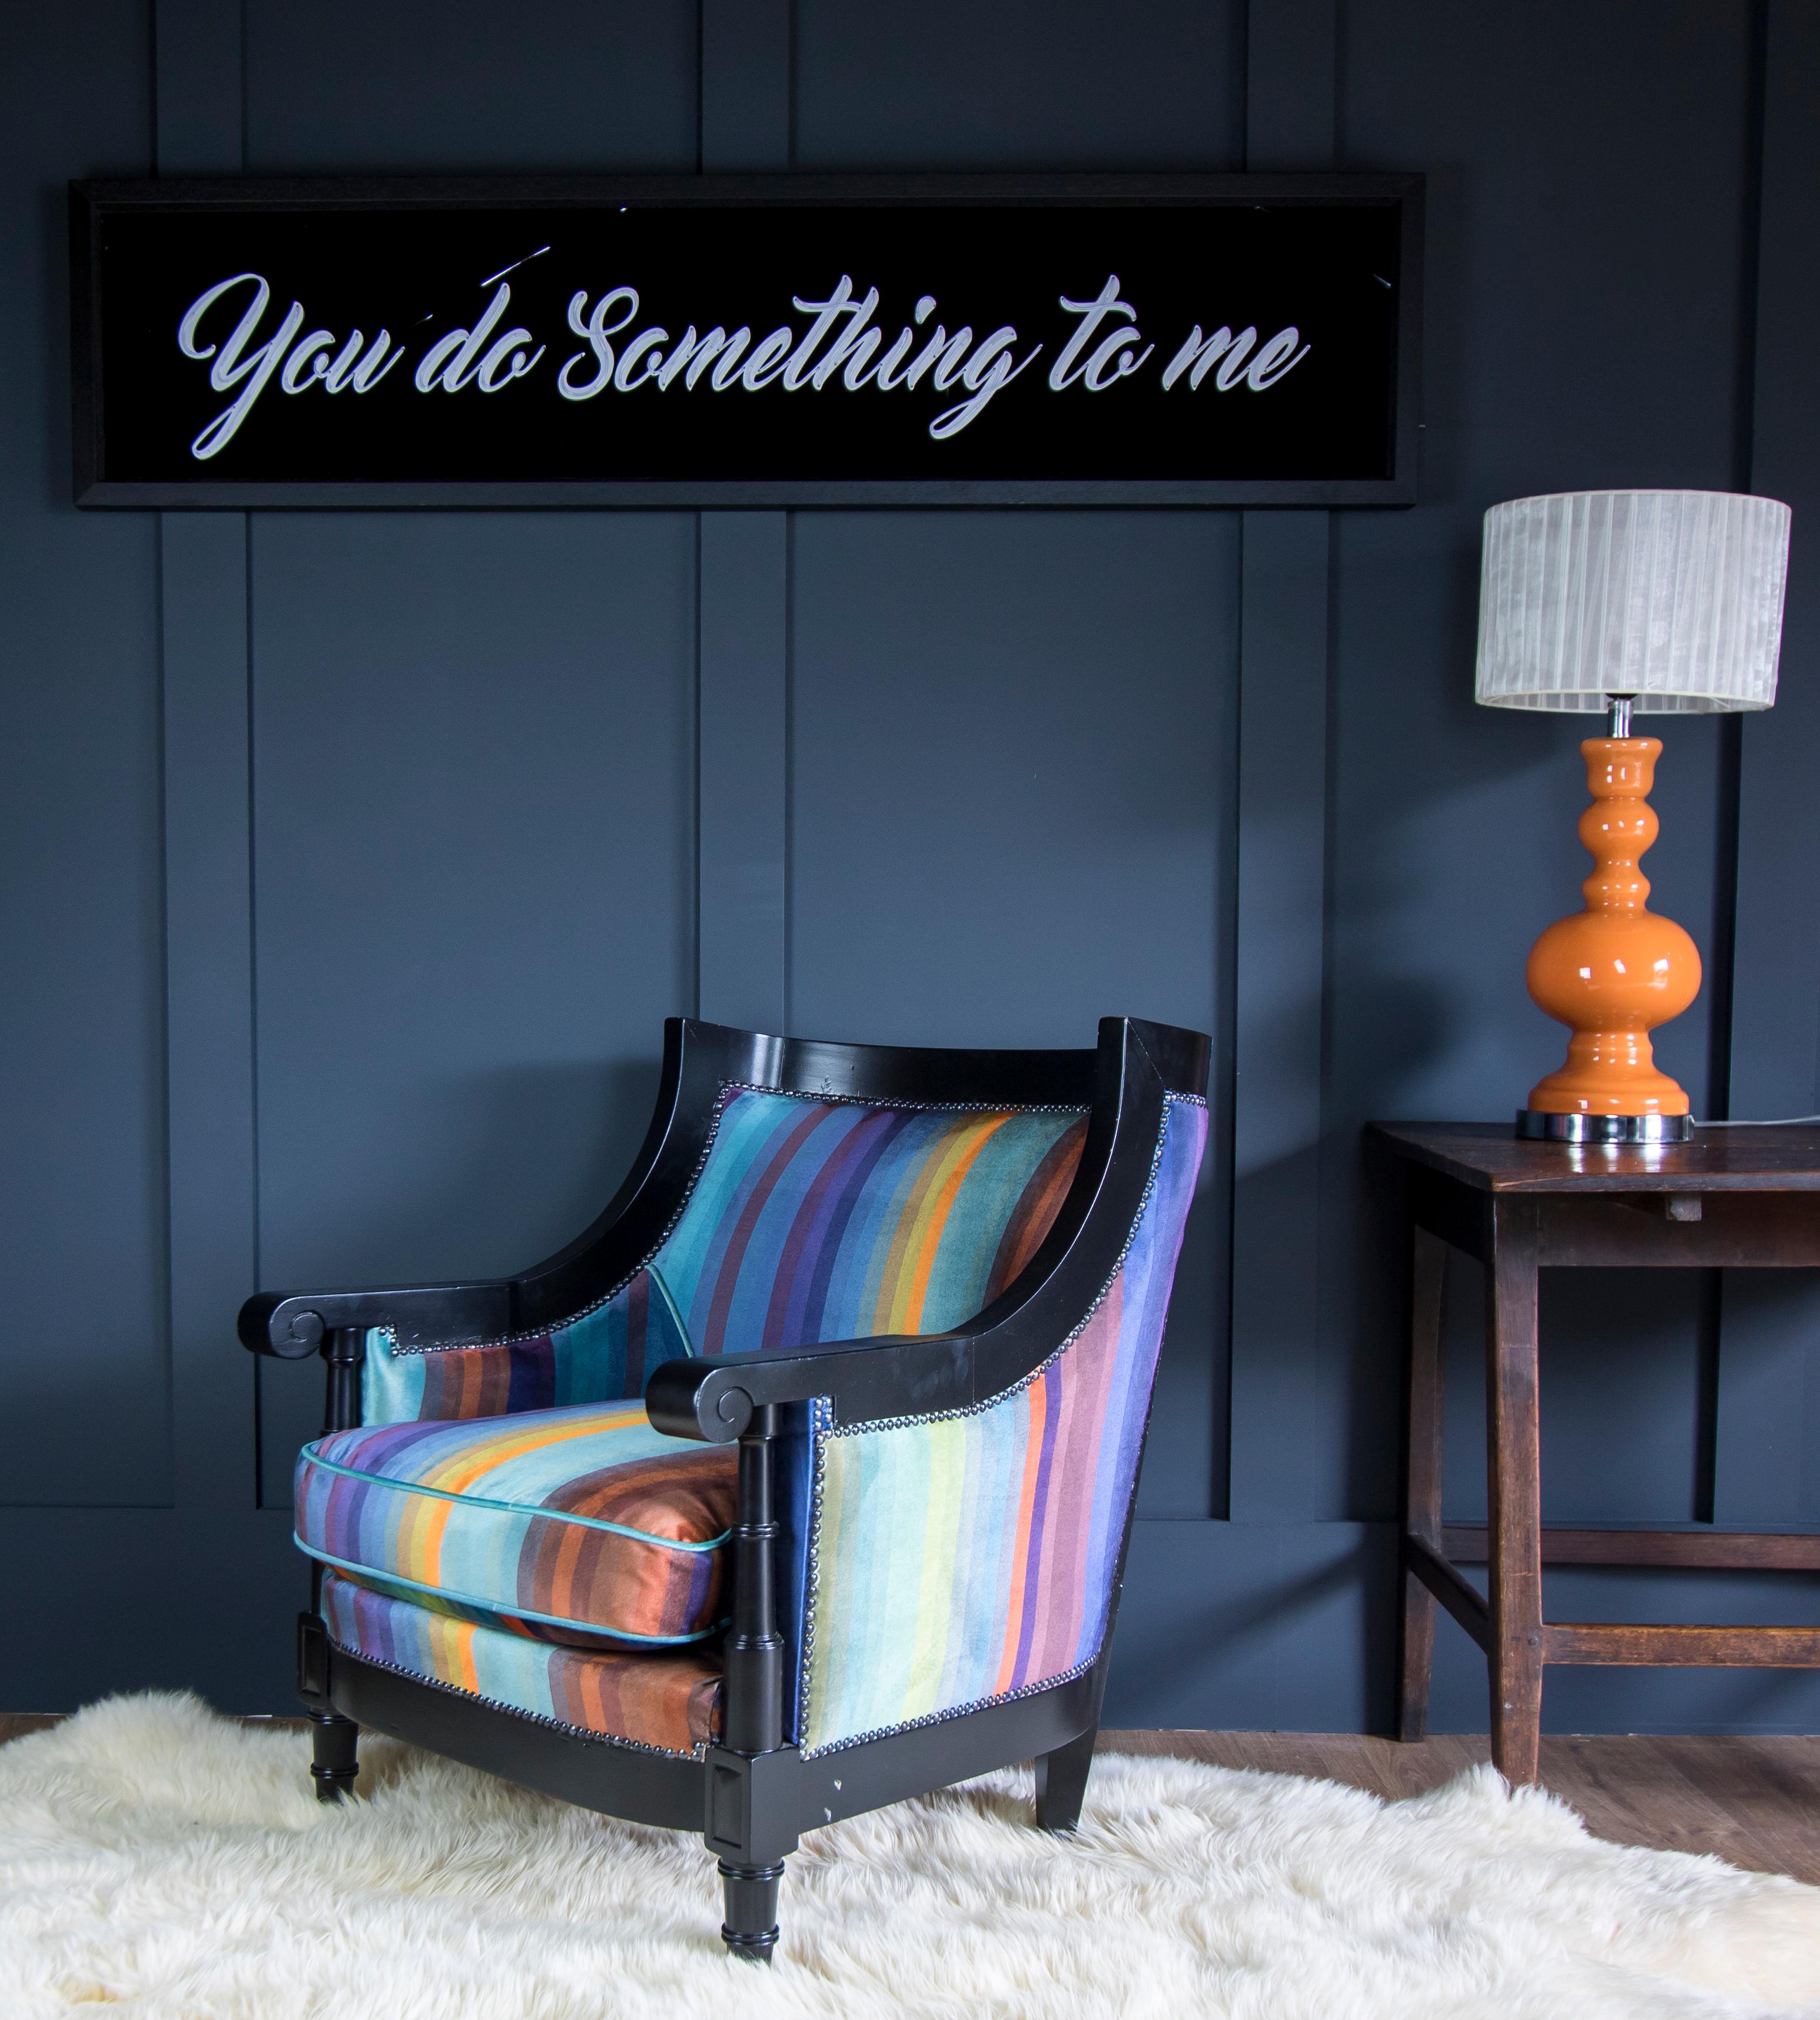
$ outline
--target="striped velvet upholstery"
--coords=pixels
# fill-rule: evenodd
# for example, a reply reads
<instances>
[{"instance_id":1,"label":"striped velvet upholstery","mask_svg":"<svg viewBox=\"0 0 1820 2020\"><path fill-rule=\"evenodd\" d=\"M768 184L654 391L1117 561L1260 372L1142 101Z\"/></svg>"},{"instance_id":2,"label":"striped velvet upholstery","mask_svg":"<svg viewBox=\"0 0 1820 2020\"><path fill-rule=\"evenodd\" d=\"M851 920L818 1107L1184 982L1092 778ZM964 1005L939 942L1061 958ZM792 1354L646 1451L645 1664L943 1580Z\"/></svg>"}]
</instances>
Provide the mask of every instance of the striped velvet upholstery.
<instances>
[{"instance_id":1,"label":"striped velvet upholstery","mask_svg":"<svg viewBox=\"0 0 1820 2020\"><path fill-rule=\"evenodd\" d=\"M678 1354L746 1352L870 1335L939 1332L975 1313L1009 1284L1033 1255L1059 1211L1079 1159L1086 1123L1081 1111L882 1106L736 1088L724 1095L711 1146L681 1216L646 1268L604 1306L547 1335L506 1346L400 1353L383 1332L369 1334L363 1414L366 1423L491 1415L638 1393L651 1368Z\"/></svg>"},{"instance_id":2,"label":"striped velvet upholstery","mask_svg":"<svg viewBox=\"0 0 1820 2020\"><path fill-rule=\"evenodd\" d=\"M811 1600L797 1731L806 1751L821 1749L1053 1683L1089 1664L1101 1647L1179 1249L1204 1144L1208 1116L1201 1103L1172 1098L1146 1205L1121 1266L1085 1327L1030 1381L975 1410L943 1418L820 1430L812 1549L817 1576Z\"/></svg>"},{"instance_id":3,"label":"striped velvet upholstery","mask_svg":"<svg viewBox=\"0 0 1820 2020\"><path fill-rule=\"evenodd\" d=\"M330 1571L323 1579L322 1613L336 1644L374 1662L562 1725L675 1754L697 1753L721 1731L721 1684L718 1659L689 1648L638 1652L589 1651L531 1640L502 1624L468 1621L361 1586Z\"/></svg>"},{"instance_id":4,"label":"striped velvet upholstery","mask_svg":"<svg viewBox=\"0 0 1820 2020\"><path fill-rule=\"evenodd\" d=\"M505 1417L369 1427L329 1434L302 1451L295 1491L298 1543L307 1553L361 1583L463 1619L507 1626L521 1637L584 1647L681 1643L712 1634L721 1619L725 1543L736 1507L736 1451L668 1437L650 1428L641 1403L572 1407Z\"/></svg>"},{"instance_id":5,"label":"striped velvet upholstery","mask_svg":"<svg viewBox=\"0 0 1820 2020\"><path fill-rule=\"evenodd\" d=\"M616 1399L641 1393L649 1369L690 1351L688 1338L648 1270L641 1270L610 1302L551 1333L496 1347L399 1352L386 1330L369 1330L363 1371L362 1417L368 1426L421 1419L467 1419Z\"/></svg>"}]
</instances>

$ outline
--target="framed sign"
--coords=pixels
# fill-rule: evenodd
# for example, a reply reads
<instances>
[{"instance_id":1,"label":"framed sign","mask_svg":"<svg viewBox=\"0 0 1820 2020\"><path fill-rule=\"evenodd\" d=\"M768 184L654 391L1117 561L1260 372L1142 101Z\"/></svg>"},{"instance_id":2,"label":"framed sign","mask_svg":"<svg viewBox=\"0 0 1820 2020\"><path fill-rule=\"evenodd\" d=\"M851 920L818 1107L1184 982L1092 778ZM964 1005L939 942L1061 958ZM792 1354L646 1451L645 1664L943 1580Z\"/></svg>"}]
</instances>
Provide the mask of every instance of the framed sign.
<instances>
[{"instance_id":1,"label":"framed sign","mask_svg":"<svg viewBox=\"0 0 1820 2020\"><path fill-rule=\"evenodd\" d=\"M82 506L122 507L1397 504L1414 500L1422 230L1419 176L783 177L100 182L72 184L75 498Z\"/></svg>"}]
</instances>

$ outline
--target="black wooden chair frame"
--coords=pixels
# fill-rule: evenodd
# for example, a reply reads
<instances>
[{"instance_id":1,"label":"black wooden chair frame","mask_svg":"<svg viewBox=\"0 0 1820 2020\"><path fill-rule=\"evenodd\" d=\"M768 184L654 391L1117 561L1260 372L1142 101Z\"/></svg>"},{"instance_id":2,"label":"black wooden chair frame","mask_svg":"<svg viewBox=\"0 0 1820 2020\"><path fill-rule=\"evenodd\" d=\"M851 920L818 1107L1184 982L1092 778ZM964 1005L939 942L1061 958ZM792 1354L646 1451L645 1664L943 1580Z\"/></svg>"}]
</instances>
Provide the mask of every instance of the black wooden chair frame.
<instances>
[{"instance_id":1,"label":"black wooden chair frame","mask_svg":"<svg viewBox=\"0 0 1820 2020\"><path fill-rule=\"evenodd\" d=\"M966 1408L1007 1390L1040 1367L1076 1330L1118 1267L1142 1206L1169 1095L1204 1095L1209 1042L1199 1034L1124 1018L1102 1020L1097 1052L1006 1052L897 1048L784 1039L674 1018L667 1022L662 1080L653 1120L630 1175L588 1231L544 1262L512 1278L372 1290L255 1295L240 1312L239 1335L249 1350L287 1360L320 1353L328 1364L327 1428L358 1426L365 1331L389 1326L401 1346L481 1346L547 1332L627 1280L656 1252L686 1197L707 1151L718 1098L728 1084L876 1102L1080 1106L1091 1114L1078 1170L1054 1224L1026 1268L999 1299L960 1328L939 1335L869 1338L776 1352L667 1361L648 1378L645 1398L652 1425L670 1435L740 1447L721 1738L699 1759L672 1756L554 1724L351 1655L333 1644L314 1606L299 1619L298 1688L314 1723L314 1775L319 1797L337 1800L354 1786L358 1728L366 1726L581 1806L633 1822L702 1832L725 1882L724 1939L736 1955L769 1959L783 1861L805 1830L1029 1758L1036 1760L1038 1825L1066 1831L1077 1822L1095 1741L1129 1532L1129 1508L1102 1645L1089 1669L1048 1689L806 1757L784 1738L785 1647L778 1628L772 1449L779 1405L819 1399L846 1423Z\"/></svg>"}]
</instances>

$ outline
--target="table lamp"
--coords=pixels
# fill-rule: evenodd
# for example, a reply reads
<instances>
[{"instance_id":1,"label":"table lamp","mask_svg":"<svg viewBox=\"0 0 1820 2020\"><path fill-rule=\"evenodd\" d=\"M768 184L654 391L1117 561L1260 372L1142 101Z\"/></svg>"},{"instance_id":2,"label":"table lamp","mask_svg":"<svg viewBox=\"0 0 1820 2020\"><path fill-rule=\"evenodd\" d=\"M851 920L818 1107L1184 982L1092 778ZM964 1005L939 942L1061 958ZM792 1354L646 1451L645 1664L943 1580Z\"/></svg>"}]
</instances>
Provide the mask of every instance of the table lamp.
<instances>
[{"instance_id":1,"label":"table lamp","mask_svg":"<svg viewBox=\"0 0 1820 2020\"><path fill-rule=\"evenodd\" d=\"M1607 733L1581 743L1593 801L1578 830L1597 866L1582 885L1586 909L1548 927L1529 954L1526 979L1533 1001L1571 1031L1565 1064L1537 1084L1517 1117L1518 1136L1586 1143L1685 1141L1692 1131L1687 1093L1654 1065L1650 1031L1686 1010L1699 991L1701 961L1688 934L1647 906L1651 887L1638 866L1660 827L1647 802L1661 742L1630 733L1633 714L1767 709L1775 700L1791 514L1787 505L1765 498L1699 491L1618 491L1559 494L1500 503L1485 514L1475 698L1490 707L1608 714Z\"/></svg>"}]
</instances>

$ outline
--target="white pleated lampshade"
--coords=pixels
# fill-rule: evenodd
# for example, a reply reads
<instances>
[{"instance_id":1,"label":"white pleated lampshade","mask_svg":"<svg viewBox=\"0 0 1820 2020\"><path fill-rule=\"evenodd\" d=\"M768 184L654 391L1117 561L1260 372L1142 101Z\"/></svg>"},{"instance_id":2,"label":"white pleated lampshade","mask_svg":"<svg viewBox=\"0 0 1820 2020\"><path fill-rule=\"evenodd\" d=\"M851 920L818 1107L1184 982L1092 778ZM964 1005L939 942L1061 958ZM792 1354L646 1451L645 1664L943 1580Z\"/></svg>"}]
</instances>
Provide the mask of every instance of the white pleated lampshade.
<instances>
[{"instance_id":1,"label":"white pleated lampshade","mask_svg":"<svg viewBox=\"0 0 1820 2020\"><path fill-rule=\"evenodd\" d=\"M1560 493L1499 503L1485 514L1475 697L1485 705L1568 712L1604 712L1609 696L1633 695L1635 713L1767 709L1775 699L1791 517L1786 504L1757 496L1687 490Z\"/></svg>"}]
</instances>

